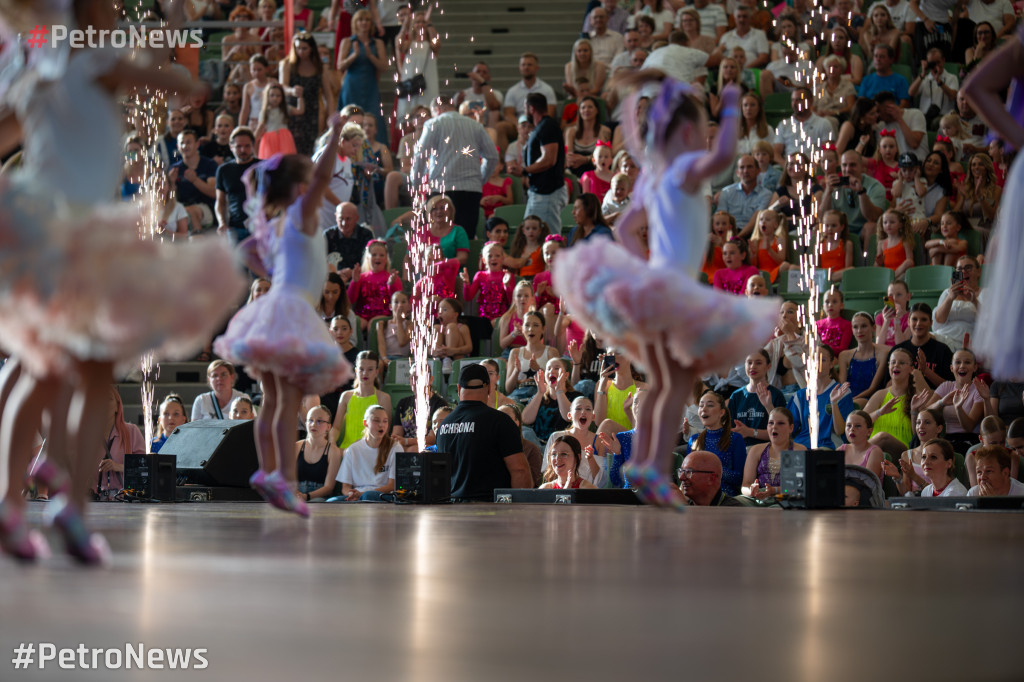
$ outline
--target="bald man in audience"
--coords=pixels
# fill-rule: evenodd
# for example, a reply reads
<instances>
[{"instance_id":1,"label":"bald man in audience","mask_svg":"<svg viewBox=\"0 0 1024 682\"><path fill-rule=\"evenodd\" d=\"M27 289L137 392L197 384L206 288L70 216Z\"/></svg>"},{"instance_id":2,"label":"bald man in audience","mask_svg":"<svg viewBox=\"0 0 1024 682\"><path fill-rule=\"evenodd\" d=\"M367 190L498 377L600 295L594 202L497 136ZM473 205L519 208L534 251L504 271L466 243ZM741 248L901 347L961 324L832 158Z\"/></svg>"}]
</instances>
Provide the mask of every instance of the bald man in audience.
<instances>
[{"instance_id":1,"label":"bald man in audience","mask_svg":"<svg viewBox=\"0 0 1024 682\"><path fill-rule=\"evenodd\" d=\"M693 451L685 458L678 473L681 482L679 487L691 506L732 506L737 507L744 506L741 502L721 491L722 467L721 462L715 454L705 451Z\"/></svg>"}]
</instances>

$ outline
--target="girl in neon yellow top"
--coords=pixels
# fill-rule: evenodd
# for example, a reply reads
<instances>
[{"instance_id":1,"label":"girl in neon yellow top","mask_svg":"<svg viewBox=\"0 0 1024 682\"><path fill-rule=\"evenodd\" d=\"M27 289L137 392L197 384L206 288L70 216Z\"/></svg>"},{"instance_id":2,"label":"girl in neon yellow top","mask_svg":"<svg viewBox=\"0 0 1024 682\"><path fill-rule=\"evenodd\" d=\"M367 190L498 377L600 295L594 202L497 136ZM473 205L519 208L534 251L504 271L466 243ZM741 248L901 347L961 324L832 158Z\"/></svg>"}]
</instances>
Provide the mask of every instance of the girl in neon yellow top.
<instances>
[{"instance_id":1,"label":"girl in neon yellow top","mask_svg":"<svg viewBox=\"0 0 1024 682\"><path fill-rule=\"evenodd\" d=\"M362 437L363 427L363 415L368 407L378 404L385 408L390 416L392 409L390 396L382 390L377 389L375 383L378 375L379 357L374 351L362 351L356 356L354 388L341 394L331 433L331 439L343 450Z\"/></svg>"},{"instance_id":2,"label":"girl in neon yellow top","mask_svg":"<svg viewBox=\"0 0 1024 682\"><path fill-rule=\"evenodd\" d=\"M888 367L891 380L889 386L878 391L870 398L865 408L865 412L869 413L873 421L871 442L888 452L901 452L908 447L913 437L913 429L910 415L912 411L917 411L926 407L932 394L920 374L913 367L914 359L906 349L897 348L890 353Z\"/></svg>"},{"instance_id":3,"label":"girl in neon yellow top","mask_svg":"<svg viewBox=\"0 0 1024 682\"><path fill-rule=\"evenodd\" d=\"M608 418L621 426L623 431L631 429L632 422L626 412L625 404L628 397L635 394L637 390L646 388L646 384L634 381L631 365L628 357L621 353L615 352L601 357L600 362L605 363L604 357L614 357L614 364L606 367L602 364L601 376L595 392L595 421L599 424Z\"/></svg>"}]
</instances>

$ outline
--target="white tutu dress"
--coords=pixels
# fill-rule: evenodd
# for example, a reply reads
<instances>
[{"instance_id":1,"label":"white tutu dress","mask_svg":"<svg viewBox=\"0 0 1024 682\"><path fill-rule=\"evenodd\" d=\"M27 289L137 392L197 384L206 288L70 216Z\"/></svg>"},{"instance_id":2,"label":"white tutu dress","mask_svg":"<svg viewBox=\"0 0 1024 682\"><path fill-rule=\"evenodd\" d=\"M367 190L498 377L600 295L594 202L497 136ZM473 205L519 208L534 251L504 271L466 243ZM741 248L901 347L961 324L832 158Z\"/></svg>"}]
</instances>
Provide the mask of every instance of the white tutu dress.
<instances>
[{"instance_id":1,"label":"white tutu dress","mask_svg":"<svg viewBox=\"0 0 1024 682\"><path fill-rule=\"evenodd\" d=\"M665 334L668 350L679 363L704 373L732 367L769 337L777 321L777 306L768 300L725 294L696 281L705 252L709 218L705 197L685 193L681 188L688 168L707 152L694 152L677 157L660 178L656 187L644 187L635 195L647 210L651 259L647 262L626 250L620 243L599 237L563 251L553 263L553 283L573 315L577 316L590 328L600 332L609 344L626 352L634 360L640 362L639 347L655 341L654 336Z\"/></svg>"},{"instance_id":2,"label":"white tutu dress","mask_svg":"<svg viewBox=\"0 0 1024 682\"><path fill-rule=\"evenodd\" d=\"M245 284L233 254L224 240L196 240L188 244L165 245L139 239L137 207L114 203L122 171L121 143L123 114L113 97L95 82L98 76L109 72L120 55L114 50L79 50L72 54L65 69L49 81L30 73L8 92L24 131L23 167L0 182L0 345L36 373L64 372L73 358L133 364L144 351L156 350L160 358L186 357L210 338L244 292Z\"/></svg>"},{"instance_id":3,"label":"white tutu dress","mask_svg":"<svg viewBox=\"0 0 1024 682\"><path fill-rule=\"evenodd\" d=\"M254 232L258 239L265 239L264 252L269 254L273 283L269 292L241 309L231 321L225 334L215 339L214 350L218 355L245 367L249 373L259 376L266 372L285 377L294 385L301 387L305 394L325 394L343 384L352 376L351 367L315 309L327 277L326 244L321 234L306 235L296 227L301 223L301 201L296 201L276 223Z\"/></svg>"}]
</instances>

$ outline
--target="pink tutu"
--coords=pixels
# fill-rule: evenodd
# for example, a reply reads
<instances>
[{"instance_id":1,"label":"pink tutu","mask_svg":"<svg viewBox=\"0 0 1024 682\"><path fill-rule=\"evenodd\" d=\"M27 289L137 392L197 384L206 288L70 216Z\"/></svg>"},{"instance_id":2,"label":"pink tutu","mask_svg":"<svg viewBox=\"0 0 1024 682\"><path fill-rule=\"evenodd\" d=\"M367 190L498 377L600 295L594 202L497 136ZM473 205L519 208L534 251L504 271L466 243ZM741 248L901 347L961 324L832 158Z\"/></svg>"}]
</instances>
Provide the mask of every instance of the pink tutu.
<instances>
[{"instance_id":1,"label":"pink tutu","mask_svg":"<svg viewBox=\"0 0 1024 682\"><path fill-rule=\"evenodd\" d=\"M245 367L249 373L259 376L267 372L284 377L291 383L302 388L304 394L326 394L346 382L352 375L351 367L328 331L327 327L298 288L281 284L274 284L269 293L242 308L231 321L226 332L215 340L214 349L217 354L234 363Z\"/></svg>"},{"instance_id":2,"label":"pink tutu","mask_svg":"<svg viewBox=\"0 0 1024 682\"><path fill-rule=\"evenodd\" d=\"M604 340L639 362L641 346L654 342L654 336L665 334L668 351L681 364L695 369L701 374L733 367L751 351L763 345L777 322L777 306L769 300L728 295L700 284L681 268L654 267L630 253L618 243L605 239L595 239L563 251L554 262L553 281L555 289L561 293L570 312L591 329L600 332Z\"/></svg>"},{"instance_id":3,"label":"pink tutu","mask_svg":"<svg viewBox=\"0 0 1024 682\"><path fill-rule=\"evenodd\" d=\"M287 154L295 154L297 151L293 136L288 128L281 128L274 131L264 133L259 144L259 158L264 159L268 159L276 153Z\"/></svg>"},{"instance_id":4,"label":"pink tutu","mask_svg":"<svg viewBox=\"0 0 1024 682\"><path fill-rule=\"evenodd\" d=\"M0 262L0 345L23 361L30 371L41 374L67 371L72 359L135 363L142 353L152 350L162 359L189 357L213 336L246 288L230 247L219 238L172 245L138 239L136 207L111 205L74 216L51 198L19 182L0 187L1 214L0 237L5 257Z\"/></svg>"}]
</instances>

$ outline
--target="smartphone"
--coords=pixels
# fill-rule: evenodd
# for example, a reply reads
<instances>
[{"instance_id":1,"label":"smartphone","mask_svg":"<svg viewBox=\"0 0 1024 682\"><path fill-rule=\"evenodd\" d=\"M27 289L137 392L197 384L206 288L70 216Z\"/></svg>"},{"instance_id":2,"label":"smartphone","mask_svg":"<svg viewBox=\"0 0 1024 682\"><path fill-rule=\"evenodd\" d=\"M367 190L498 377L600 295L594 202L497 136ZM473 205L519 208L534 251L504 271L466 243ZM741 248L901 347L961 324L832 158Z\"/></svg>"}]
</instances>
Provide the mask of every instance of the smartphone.
<instances>
[{"instance_id":1,"label":"smartphone","mask_svg":"<svg viewBox=\"0 0 1024 682\"><path fill-rule=\"evenodd\" d=\"M883 303L885 307L890 308L895 308L894 299L890 296L885 296L883 299Z\"/></svg>"},{"instance_id":2,"label":"smartphone","mask_svg":"<svg viewBox=\"0 0 1024 682\"><path fill-rule=\"evenodd\" d=\"M951 281L953 285L958 284L964 281L964 273L959 270L954 270L952 274Z\"/></svg>"},{"instance_id":3,"label":"smartphone","mask_svg":"<svg viewBox=\"0 0 1024 682\"><path fill-rule=\"evenodd\" d=\"M614 355L610 354L606 355L602 358L601 371L603 372L608 369L616 367L615 359Z\"/></svg>"},{"instance_id":4,"label":"smartphone","mask_svg":"<svg viewBox=\"0 0 1024 682\"><path fill-rule=\"evenodd\" d=\"M849 176L841 176L838 180L838 186L842 187L845 186L849 186L850 182Z\"/></svg>"}]
</instances>

